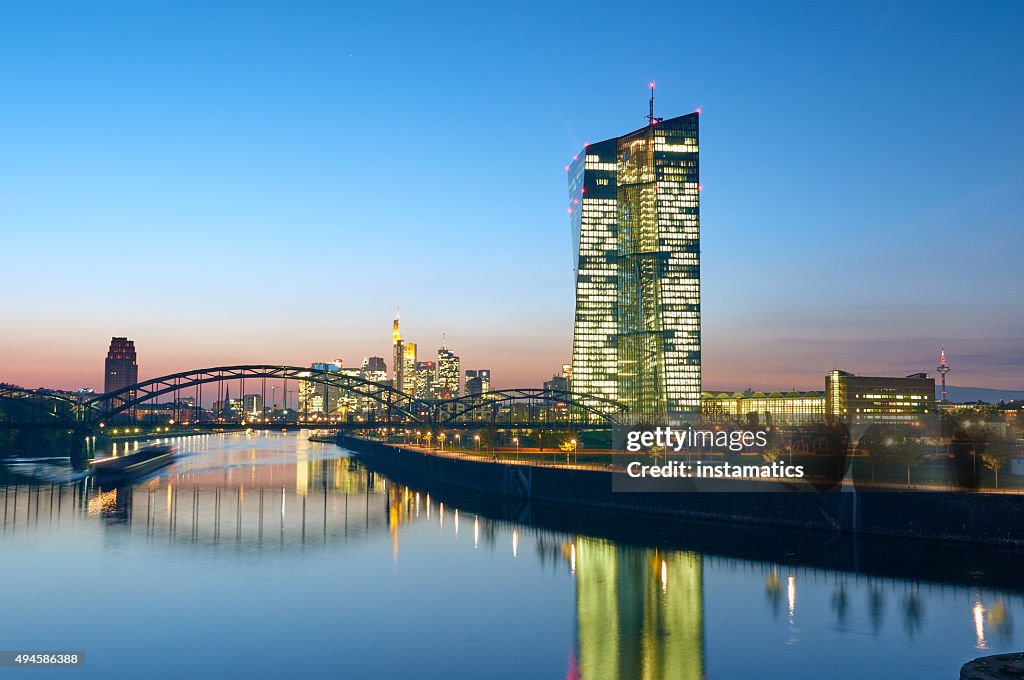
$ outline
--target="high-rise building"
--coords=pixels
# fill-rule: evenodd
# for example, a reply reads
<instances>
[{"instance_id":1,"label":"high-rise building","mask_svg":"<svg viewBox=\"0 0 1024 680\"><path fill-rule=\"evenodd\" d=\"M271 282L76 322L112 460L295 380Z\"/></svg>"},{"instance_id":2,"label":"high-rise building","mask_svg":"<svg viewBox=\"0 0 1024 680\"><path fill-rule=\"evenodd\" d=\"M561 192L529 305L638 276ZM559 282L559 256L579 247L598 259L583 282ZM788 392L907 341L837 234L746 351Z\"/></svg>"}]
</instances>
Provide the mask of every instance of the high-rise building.
<instances>
[{"instance_id":1,"label":"high-rise building","mask_svg":"<svg viewBox=\"0 0 1024 680\"><path fill-rule=\"evenodd\" d=\"M335 413L339 415L344 419L361 411L364 399L360 397L357 393L346 389L337 388L331 391L331 401L330 405ZM341 375L350 376L356 378L361 378L363 374L362 368L348 368L342 367L337 370Z\"/></svg>"},{"instance_id":2,"label":"high-rise building","mask_svg":"<svg viewBox=\"0 0 1024 680\"><path fill-rule=\"evenodd\" d=\"M417 345L407 341L404 345L403 358L403 371L401 389L402 392L409 395L415 395L417 380Z\"/></svg>"},{"instance_id":3,"label":"high-rise building","mask_svg":"<svg viewBox=\"0 0 1024 680\"><path fill-rule=\"evenodd\" d=\"M385 361L382 357L373 356L364 358L361 366L362 378L375 382L382 383L387 379L386 372L387 370Z\"/></svg>"},{"instance_id":4,"label":"high-rise building","mask_svg":"<svg viewBox=\"0 0 1024 680\"><path fill-rule=\"evenodd\" d=\"M651 419L693 416L699 412L701 399L699 161L697 112L664 121L653 116L653 99L649 125L623 136L586 146L569 167L570 219L573 234L576 281L576 306L571 373L574 391L622 401L633 416Z\"/></svg>"},{"instance_id":5,"label":"high-rise building","mask_svg":"<svg viewBox=\"0 0 1024 680\"><path fill-rule=\"evenodd\" d=\"M361 368L361 377L366 380L383 385L388 384L387 371L385 360L381 357L372 356L364 358ZM370 397L365 397L361 399L361 411L366 414L378 412L380 402Z\"/></svg>"},{"instance_id":6,"label":"high-rise building","mask_svg":"<svg viewBox=\"0 0 1024 680\"><path fill-rule=\"evenodd\" d=\"M436 363L432 361L416 362L415 396L419 399L436 399Z\"/></svg>"},{"instance_id":7,"label":"high-rise building","mask_svg":"<svg viewBox=\"0 0 1024 680\"><path fill-rule=\"evenodd\" d=\"M403 383L404 361L404 342L401 336L399 326L400 314L396 311L396 316L393 322L393 371L392 384L394 388L400 390Z\"/></svg>"},{"instance_id":8,"label":"high-rise building","mask_svg":"<svg viewBox=\"0 0 1024 680\"><path fill-rule=\"evenodd\" d=\"M247 394L243 396L243 411L246 416L262 416L264 410L264 406L262 394Z\"/></svg>"},{"instance_id":9,"label":"high-rise building","mask_svg":"<svg viewBox=\"0 0 1024 680\"><path fill-rule=\"evenodd\" d=\"M299 412L305 415L321 414L330 415L336 412L338 407L338 398L341 392L339 388L303 379L299 384ZM311 366L312 372L300 373L300 377L311 377L313 371L322 372L339 373L343 371L343 363L340 359L332 362L314 362Z\"/></svg>"},{"instance_id":10,"label":"high-rise building","mask_svg":"<svg viewBox=\"0 0 1024 680\"><path fill-rule=\"evenodd\" d=\"M491 391L491 375L489 369L470 369L466 371L466 378L465 382L467 395L479 394Z\"/></svg>"},{"instance_id":11,"label":"high-rise building","mask_svg":"<svg viewBox=\"0 0 1024 680\"><path fill-rule=\"evenodd\" d=\"M416 344L407 342L402 339L399 328L399 315L396 311L396 316L393 323L393 386L398 390L411 396L415 394L416 375Z\"/></svg>"},{"instance_id":12,"label":"high-rise building","mask_svg":"<svg viewBox=\"0 0 1024 680\"><path fill-rule=\"evenodd\" d=\"M458 397L460 393L460 357L456 356L447 346L444 341L442 348L438 349L437 357L437 391L439 399L448 399Z\"/></svg>"},{"instance_id":13,"label":"high-rise building","mask_svg":"<svg viewBox=\"0 0 1024 680\"><path fill-rule=\"evenodd\" d=\"M138 372L137 357L134 342L125 337L112 337L105 361L104 393L110 393L138 383ZM135 398L136 394L134 390L116 399L112 406L119 405Z\"/></svg>"},{"instance_id":14,"label":"high-rise building","mask_svg":"<svg viewBox=\"0 0 1024 680\"><path fill-rule=\"evenodd\" d=\"M543 390L560 391L564 391L568 390L568 382L564 374L556 374L549 380L543 383Z\"/></svg>"}]
</instances>

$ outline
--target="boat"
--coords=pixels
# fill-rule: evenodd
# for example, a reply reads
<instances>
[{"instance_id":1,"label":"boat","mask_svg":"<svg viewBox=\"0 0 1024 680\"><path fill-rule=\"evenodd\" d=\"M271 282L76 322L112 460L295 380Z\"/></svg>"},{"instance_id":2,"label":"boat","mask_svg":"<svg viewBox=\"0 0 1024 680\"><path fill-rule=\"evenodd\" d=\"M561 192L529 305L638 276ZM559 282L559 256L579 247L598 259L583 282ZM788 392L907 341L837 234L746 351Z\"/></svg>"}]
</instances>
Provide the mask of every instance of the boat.
<instances>
[{"instance_id":1,"label":"boat","mask_svg":"<svg viewBox=\"0 0 1024 680\"><path fill-rule=\"evenodd\" d=\"M172 463L175 457L175 450L173 446L160 444L145 447L136 452L126 455L95 460L90 463L90 471L94 474L98 481L127 481L149 473Z\"/></svg>"}]
</instances>

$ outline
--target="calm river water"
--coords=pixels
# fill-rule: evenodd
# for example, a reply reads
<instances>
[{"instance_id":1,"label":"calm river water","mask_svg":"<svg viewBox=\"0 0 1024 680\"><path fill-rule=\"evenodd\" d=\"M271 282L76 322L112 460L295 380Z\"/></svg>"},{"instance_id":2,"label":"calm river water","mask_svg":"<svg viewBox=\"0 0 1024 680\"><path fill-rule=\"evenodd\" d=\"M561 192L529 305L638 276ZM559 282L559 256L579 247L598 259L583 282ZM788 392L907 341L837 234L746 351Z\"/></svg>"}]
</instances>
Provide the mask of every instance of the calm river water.
<instances>
[{"instance_id":1,"label":"calm river water","mask_svg":"<svg viewBox=\"0 0 1024 680\"><path fill-rule=\"evenodd\" d=\"M0 651L84 650L84 667L3 672L27 677L98 678L546 678L620 679L832 678L956 678L960 665L973 657L1024 648L1024 583L978 588L965 573L963 579L899 578L670 549L653 542L618 542L565 520L557 530L483 516L373 475L335 446L308 442L301 433L207 435L177 442L183 458L157 476L128 489L100 490L83 480L56 484L67 470L17 467L2 488ZM56 483L28 484L25 476L42 474ZM709 525L727 545L730 528Z\"/></svg>"}]
</instances>

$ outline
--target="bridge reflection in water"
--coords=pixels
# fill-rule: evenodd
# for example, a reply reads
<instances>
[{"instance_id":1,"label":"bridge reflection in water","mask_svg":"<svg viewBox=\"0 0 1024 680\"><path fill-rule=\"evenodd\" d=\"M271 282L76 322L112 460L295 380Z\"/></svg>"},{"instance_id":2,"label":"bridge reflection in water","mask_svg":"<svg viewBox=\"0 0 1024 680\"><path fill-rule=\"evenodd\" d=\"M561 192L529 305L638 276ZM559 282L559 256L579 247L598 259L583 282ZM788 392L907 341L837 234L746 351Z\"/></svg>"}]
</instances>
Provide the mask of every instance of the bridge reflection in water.
<instances>
[{"instance_id":1,"label":"bridge reflection in water","mask_svg":"<svg viewBox=\"0 0 1024 680\"><path fill-rule=\"evenodd\" d=\"M1 487L3 513L1 540L33 533L71 531L89 527L119 544L157 542L184 551L230 547L257 555L261 551L305 551L355 540L390 542L391 559L398 562L403 535L417 536L415 550L422 550L424 536L440 552L450 551L453 577L468 566L457 560L456 541L511 556L514 570L554 569L574 587L574 643L564 658L563 676L591 680L661 679L698 680L708 674L705 598L717 602L718 626L727 618L730 630L717 629L718 639L756 635L757 614L746 624L744 611L722 612L722 584L755 581L781 630L795 639L806 630L800 626L801 605L812 600L827 603L828 617L815 624L842 631L853 601L867 605L874 634L900 628L909 639L921 633L929 607L955 607L973 626L973 648L989 650L992 642L1012 640L1012 610L1002 592L983 593L964 586L935 584L701 554L697 552L639 545L485 516L393 482L338 454L337 448L288 438L289 451L255 451L238 435L215 440L219 459L187 454L212 445L202 439L180 444L185 456L159 477L131 486L99 489L88 479L62 484L11 484ZM719 672L730 666L719 649L715 665ZM743 609L756 610L755 602L746 601Z\"/></svg>"}]
</instances>

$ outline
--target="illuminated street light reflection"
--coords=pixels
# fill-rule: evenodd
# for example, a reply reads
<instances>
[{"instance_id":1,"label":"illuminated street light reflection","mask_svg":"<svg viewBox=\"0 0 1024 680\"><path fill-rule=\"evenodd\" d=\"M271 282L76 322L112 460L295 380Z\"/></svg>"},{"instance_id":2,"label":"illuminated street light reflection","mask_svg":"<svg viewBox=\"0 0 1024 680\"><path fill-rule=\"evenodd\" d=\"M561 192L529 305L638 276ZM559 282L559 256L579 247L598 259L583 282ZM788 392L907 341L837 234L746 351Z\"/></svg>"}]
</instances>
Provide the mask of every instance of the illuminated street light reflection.
<instances>
[{"instance_id":1,"label":"illuminated street light reflection","mask_svg":"<svg viewBox=\"0 0 1024 680\"><path fill-rule=\"evenodd\" d=\"M979 599L975 604L972 611L974 620L976 639L976 647L979 649L987 649L987 644L985 639L984 622L985 608Z\"/></svg>"}]
</instances>

